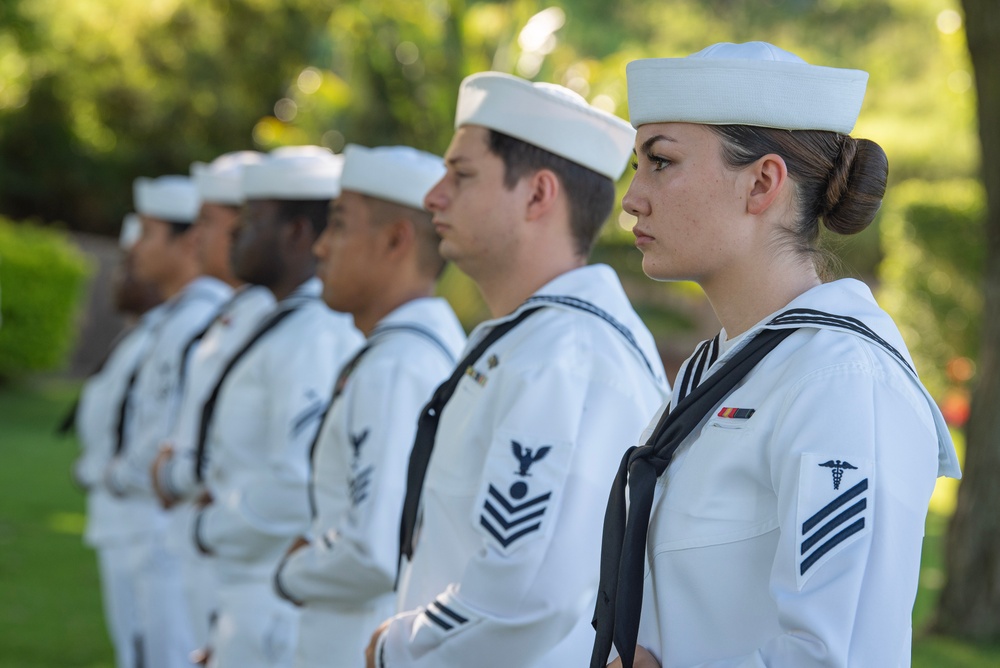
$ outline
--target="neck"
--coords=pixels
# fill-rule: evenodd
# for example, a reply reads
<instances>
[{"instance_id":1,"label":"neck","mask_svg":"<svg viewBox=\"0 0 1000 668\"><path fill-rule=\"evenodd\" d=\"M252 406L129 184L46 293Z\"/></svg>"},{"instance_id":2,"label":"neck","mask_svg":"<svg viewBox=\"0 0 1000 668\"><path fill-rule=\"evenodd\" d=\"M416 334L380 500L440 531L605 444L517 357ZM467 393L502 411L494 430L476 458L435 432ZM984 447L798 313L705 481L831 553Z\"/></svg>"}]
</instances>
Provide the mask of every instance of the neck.
<instances>
[{"instance_id":1,"label":"neck","mask_svg":"<svg viewBox=\"0 0 1000 668\"><path fill-rule=\"evenodd\" d=\"M770 263L751 263L755 271L742 271L738 269L700 282L718 318L725 329L728 338L733 338L745 332L767 316L777 311L808 290L822 284L811 262L776 260Z\"/></svg>"},{"instance_id":2,"label":"neck","mask_svg":"<svg viewBox=\"0 0 1000 668\"><path fill-rule=\"evenodd\" d=\"M510 314L539 289L559 276L586 264L585 258L574 255L562 258L547 258L537 257L521 262L516 265L507 265L499 270L472 277L478 286L493 318L498 318Z\"/></svg>"},{"instance_id":3,"label":"neck","mask_svg":"<svg viewBox=\"0 0 1000 668\"><path fill-rule=\"evenodd\" d=\"M427 284L408 285L401 289L391 292L387 291L380 293L386 296L367 303L364 309L352 313L355 325L365 336L369 337L379 322L392 312L405 304L420 298L427 298L433 296L435 282L430 280Z\"/></svg>"},{"instance_id":4,"label":"neck","mask_svg":"<svg viewBox=\"0 0 1000 668\"><path fill-rule=\"evenodd\" d=\"M180 272L162 285L160 290L164 300L169 300L182 291L188 284L199 276L198 271L192 270Z\"/></svg>"},{"instance_id":5,"label":"neck","mask_svg":"<svg viewBox=\"0 0 1000 668\"><path fill-rule=\"evenodd\" d=\"M281 301L290 295L305 282L314 276L313 266L309 265L307 270L293 271L289 272L273 285L267 286L271 291L277 301Z\"/></svg>"}]
</instances>

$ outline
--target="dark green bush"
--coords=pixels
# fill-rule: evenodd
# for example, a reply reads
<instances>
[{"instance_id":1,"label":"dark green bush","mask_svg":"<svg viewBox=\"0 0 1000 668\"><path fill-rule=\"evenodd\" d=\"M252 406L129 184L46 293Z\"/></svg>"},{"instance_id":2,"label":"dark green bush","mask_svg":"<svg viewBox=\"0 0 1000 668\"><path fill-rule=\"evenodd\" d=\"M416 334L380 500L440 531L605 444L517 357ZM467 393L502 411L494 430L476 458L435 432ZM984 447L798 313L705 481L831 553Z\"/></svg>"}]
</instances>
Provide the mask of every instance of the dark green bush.
<instances>
[{"instance_id":1,"label":"dark green bush","mask_svg":"<svg viewBox=\"0 0 1000 668\"><path fill-rule=\"evenodd\" d=\"M946 372L948 362L957 357L977 359L982 308L982 279L986 252L983 225L986 198L978 181L964 179L938 182L907 181L891 189L886 198L881 224L884 259L880 266L881 289L880 302L896 320L912 353L919 372L934 396L939 397L950 384Z\"/></svg>"},{"instance_id":2,"label":"dark green bush","mask_svg":"<svg viewBox=\"0 0 1000 668\"><path fill-rule=\"evenodd\" d=\"M30 372L56 369L62 364L71 348L76 330L74 320L77 308L90 268L83 254L60 232L26 223L16 223L0 218L0 362L0 380L20 376Z\"/></svg>"}]
</instances>

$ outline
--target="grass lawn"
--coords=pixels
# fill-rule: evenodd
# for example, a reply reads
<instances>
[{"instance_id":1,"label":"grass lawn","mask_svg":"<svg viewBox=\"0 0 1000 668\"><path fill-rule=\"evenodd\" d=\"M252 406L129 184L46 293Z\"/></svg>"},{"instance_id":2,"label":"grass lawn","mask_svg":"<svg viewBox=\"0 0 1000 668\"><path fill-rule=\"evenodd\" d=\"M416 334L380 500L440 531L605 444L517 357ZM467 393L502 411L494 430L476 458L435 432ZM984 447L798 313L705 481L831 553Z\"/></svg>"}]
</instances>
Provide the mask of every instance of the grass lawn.
<instances>
[{"instance_id":1,"label":"grass lawn","mask_svg":"<svg viewBox=\"0 0 1000 668\"><path fill-rule=\"evenodd\" d=\"M71 482L69 471L78 449L75 440L55 437L54 428L75 395L77 385L48 379L13 388L0 388L0 668L113 668L112 651L104 629L94 554L80 543L83 524L83 498ZM912 657L915 668L974 668L1000 666L1000 646L982 647L947 639L919 637L921 624L929 618L943 575L941 561L942 538L954 491L945 484L935 498L927 527L921 585L914 614L917 639Z\"/></svg>"}]
</instances>

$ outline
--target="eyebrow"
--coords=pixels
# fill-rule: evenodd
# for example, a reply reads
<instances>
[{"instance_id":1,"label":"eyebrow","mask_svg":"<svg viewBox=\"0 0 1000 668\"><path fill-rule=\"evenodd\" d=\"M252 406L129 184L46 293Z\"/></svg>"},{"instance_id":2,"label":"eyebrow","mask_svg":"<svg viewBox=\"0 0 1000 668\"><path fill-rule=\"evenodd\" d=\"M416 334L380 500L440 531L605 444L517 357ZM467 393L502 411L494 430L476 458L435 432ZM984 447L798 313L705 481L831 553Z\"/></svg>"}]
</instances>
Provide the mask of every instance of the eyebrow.
<instances>
[{"instance_id":1,"label":"eyebrow","mask_svg":"<svg viewBox=\"0 0 1000 668\"><path fill-rule=\"evenodd\" d=\"M654 135L643 142L641 148L643 152L649 152L653 145L660 141L667 141L675 143L678 143L676 139L666 135Z\"/></svg>"},{"instance_id":2,"label":"eyebrow","mask_svg":"<svg viewBox=\"0 0 1000 668\"><path fill-rule=\"evenodd\" d=\"M464 162L470 162L470 159L464 156L459 156L455 157L450 157L446 159L446 164L453 166L459 163Z\"/></svg>"}]
</instances>

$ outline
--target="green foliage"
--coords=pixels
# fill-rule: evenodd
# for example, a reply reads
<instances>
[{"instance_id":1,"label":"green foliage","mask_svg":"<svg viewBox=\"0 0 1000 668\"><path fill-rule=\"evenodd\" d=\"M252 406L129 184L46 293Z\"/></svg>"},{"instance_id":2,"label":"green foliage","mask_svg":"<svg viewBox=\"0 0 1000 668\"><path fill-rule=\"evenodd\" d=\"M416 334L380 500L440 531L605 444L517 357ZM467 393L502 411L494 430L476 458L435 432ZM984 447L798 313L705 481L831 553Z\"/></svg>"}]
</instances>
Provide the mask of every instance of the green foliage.
<instances>
[{"instance_id":1,"label":"green foliage","mask_svg":"<svg viewBox=\"0 0 1000 668\"><path fill-rule=\"evenodd\" d=\"M919 372L933 395L940 396L949 383L946 373L947 362L957 357L976 359L978 351L982 301L982 280L986 249L983 242L984 196L981 185L977 181L961 179L941 182L907 181L891 189L881 221L881 231L885 258L880 267L882 283L880 302L897 322L912 353Z\"/></svg>"},{"instance_id":2,"label":"green foliage","mask_svg":"<svg viewBox=\"0 0 1000 668\"><path fill-rule=\"evenodd\" d=\"M0 218L0 315L0 379L18 376L28 372L54 369L64 362L73 342L76 308L90 270L82 254L58 232L31 224L13 223Z\"/></svg>"}]
</instances>

